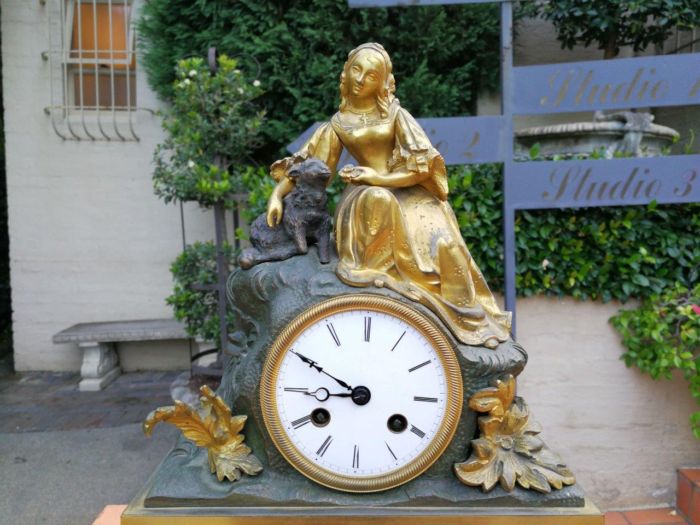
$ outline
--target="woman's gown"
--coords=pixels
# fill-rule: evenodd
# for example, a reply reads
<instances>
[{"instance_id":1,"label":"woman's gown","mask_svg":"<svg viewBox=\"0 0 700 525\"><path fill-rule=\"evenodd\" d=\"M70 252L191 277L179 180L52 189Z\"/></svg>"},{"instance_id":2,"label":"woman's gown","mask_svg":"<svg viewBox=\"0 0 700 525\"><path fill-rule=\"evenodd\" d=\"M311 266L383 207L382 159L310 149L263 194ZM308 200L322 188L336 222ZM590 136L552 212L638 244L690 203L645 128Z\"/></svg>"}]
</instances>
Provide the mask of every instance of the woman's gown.
<instances>
[{"instance_id":1,"label":"woman's gown","mask_svg":"<svg viewBox=\"0 0 700 525\"><path fill-rule=\"evenodd\" d=\"M422 180L416 185L405 187L390 187L359 185L348 185L336 213L335 239L339 260L336 273L342 281L351 286L385 286L432 309L443 321L459 341L465 344L495 346L498 342L507 340L510 333L510 313L499 309L482 274L472 258L462 238L456 218L447 200L448 187L444 159L431 144L425 133L409 113L394 98L386 118L370 121L365 124L346 125L340 112L319 128L298 152L273 164L271 174L278 182L293 163L312 157L323 160L334 173L343 147L363 166L373 167L380 175L407 171L419 175Z\"/></svg>"}]
</instances>

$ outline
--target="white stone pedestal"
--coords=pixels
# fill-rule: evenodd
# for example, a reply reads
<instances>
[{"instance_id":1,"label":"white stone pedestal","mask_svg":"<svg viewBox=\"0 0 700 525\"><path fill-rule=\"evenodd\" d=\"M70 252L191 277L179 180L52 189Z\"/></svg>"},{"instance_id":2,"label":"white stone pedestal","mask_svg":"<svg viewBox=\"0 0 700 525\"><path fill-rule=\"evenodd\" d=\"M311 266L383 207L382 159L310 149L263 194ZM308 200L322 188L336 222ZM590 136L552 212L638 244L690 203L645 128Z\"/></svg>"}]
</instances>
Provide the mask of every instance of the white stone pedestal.
<instances>
[{"instance_id":1,"label":"white stone pedestal","mask_svg":"<svg viewBox=\"0 0 700 525\"><path fill-rule=\"evenodd\" d=\"M101 390L119 376L121 372L118 362L118 356L115 348L114 343L88 342L78 343L83 353L83 360L81 368L81 375L82 379L79 384L79 391L97 391Z\"/></svg>"}]
</instances>

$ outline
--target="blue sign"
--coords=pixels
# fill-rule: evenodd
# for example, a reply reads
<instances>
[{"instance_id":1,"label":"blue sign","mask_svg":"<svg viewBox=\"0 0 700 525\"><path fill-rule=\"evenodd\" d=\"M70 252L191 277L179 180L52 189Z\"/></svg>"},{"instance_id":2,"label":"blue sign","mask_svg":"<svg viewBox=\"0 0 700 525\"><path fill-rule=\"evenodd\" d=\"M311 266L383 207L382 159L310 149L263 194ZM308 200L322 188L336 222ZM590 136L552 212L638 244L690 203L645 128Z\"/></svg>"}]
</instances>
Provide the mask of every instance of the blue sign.
<instances>
[{"instance_id":1,"label":"blue sign","mask_svg":"<svg viewBox=\"0 0 700 525\"><path fill-rule=\"evenodd\" d=\"M672 105L691 105L700 104L700 53L688 54L543 65L514 68L514 114L535 114L667 106Z\"/></svg>"},{"instance_id":2,"label":"blue sign","mask_svg":"<svg viewBox=\"0 0 700 525\"><path fill-rule=\"evenodd\" d=\"M457 117L416 119L425 131L433 144L442 155L447 165L456 165L476 163L501 162L504 157L501 146L503 144L502 133L504 126L504 120L502 116L486 116L482 117ZM316 123L305 131L286 148L291 152L298 151L322 123ZM358 164L345 150L338 164L340 166L350 163Z\"/></svg>"},{"instance_id":3,"label":"blue sign","mask_svg":"<svg viewBox=\"0 0 700 525\"><path fill-rule=\"evenodd\" d=\"M617 206L647 204L653 201L660 203L687 203L700 201L700 155L682 155L684 156L598 160L531 162L514 162L505 183L511 199L510 203L513 208L520 209Z\"/></svg>"}]
</instances>

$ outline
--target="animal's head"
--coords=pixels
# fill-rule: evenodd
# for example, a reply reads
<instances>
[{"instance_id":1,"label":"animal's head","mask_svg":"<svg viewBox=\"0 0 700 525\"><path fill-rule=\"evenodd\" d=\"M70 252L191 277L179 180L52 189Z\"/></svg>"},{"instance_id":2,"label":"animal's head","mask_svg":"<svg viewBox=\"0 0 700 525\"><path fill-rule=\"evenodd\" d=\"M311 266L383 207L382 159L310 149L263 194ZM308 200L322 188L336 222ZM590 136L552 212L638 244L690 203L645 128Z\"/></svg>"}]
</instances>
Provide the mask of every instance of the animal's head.
<instances>
[{"instance_id":1,"label":"animal's head","mask_svg":"<svg viewBox=\"0 0 700 525\"><path fill-rule=\"evenodd\" d=\"M322 161L314 158L310 158L300 163L296 164L289 169L287 177L298 186L325 188L331 175L330 170L326 164Z\"/></svg>"}]
</instances>

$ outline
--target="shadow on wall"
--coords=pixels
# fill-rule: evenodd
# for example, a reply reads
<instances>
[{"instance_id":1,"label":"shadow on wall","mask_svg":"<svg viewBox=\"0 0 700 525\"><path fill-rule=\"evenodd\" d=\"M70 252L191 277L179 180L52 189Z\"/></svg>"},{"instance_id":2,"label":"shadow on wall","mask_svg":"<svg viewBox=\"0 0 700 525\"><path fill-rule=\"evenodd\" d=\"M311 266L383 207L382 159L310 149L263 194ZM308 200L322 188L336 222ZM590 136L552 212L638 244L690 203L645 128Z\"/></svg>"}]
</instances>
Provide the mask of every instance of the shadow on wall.
<instances>
[{"instance_id":1,"label":"shadow on wall","mask_svg":"<svg viewBox=\"0 0 700 525\"><path fill-rule=\"evenodd\" d=\"M13 371L12 354L12 319L9 261L9 247L7 201L4 126L4 115L0 111L0 376L4 371ZM2 93L2 80L1 75L2 65L0 57L0 107L4 107Z\"/></svg>"}]
</instances>

